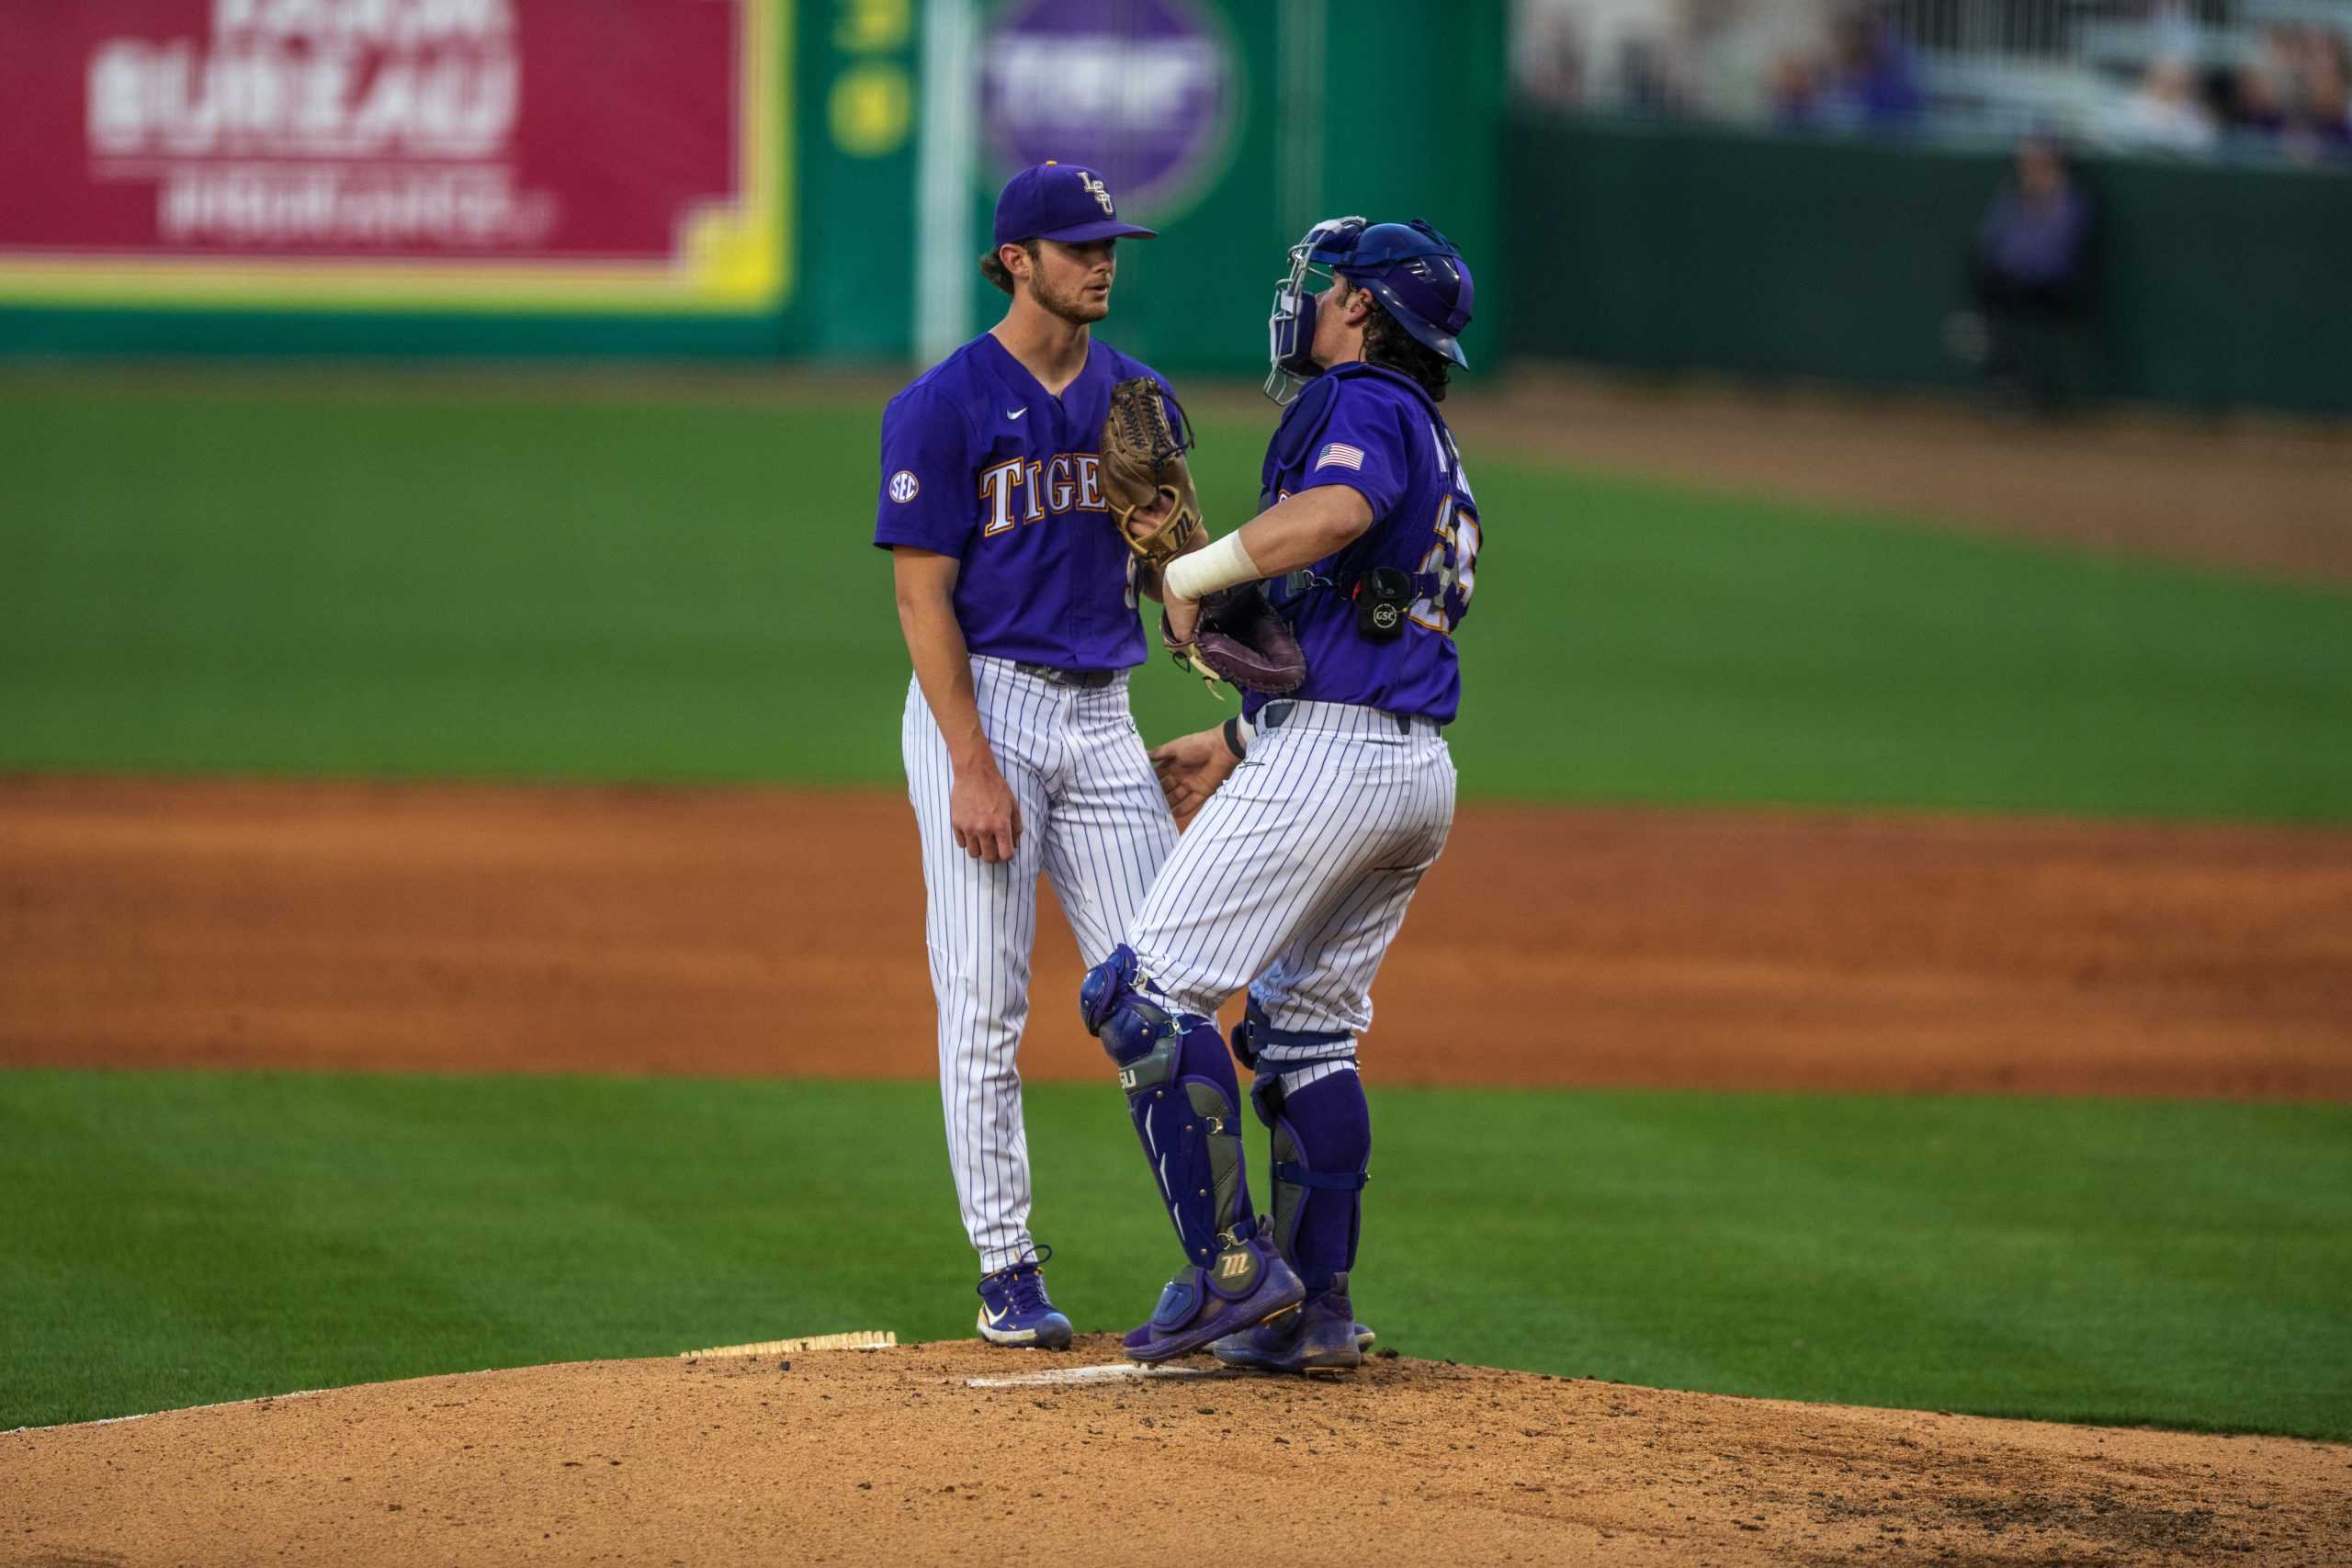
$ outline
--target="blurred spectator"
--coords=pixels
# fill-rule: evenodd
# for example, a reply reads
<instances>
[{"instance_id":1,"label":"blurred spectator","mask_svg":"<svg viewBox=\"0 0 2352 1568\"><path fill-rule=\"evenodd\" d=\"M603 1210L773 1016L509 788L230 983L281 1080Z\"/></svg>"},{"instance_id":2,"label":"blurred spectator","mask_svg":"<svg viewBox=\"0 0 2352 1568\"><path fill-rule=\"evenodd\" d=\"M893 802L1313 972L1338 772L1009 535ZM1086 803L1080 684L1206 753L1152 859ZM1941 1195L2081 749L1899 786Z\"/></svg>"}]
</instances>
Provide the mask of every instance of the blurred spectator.
<instances>
[{"instance_id":1,"label":"blurred spectator","mask_svg":"<svg viewBox=\"0 0 2352 1568\"><path fill-rule=\"evenodd\" d=\"M1893 21L1871 6L1860 6L1839 15L1833 26L1828 104L1835 118L1877 130L1899 128L1917 118L1925 104L1917 67L1909 43Z\"/></svg>"},{"instance_id":2,"label":"blurred spectator","mask_svg":"<svg viewBox=\"0 0 2352 1568\"><path fill-rule=\"evenodd\" d=\"M1622 47L1618 67L1619 94L1625 107L1645 114L1670 115L1688 112L1692 102L1678 55L1666 39L1647 35L1627 38Z\"/></svg>"},{"instance_id":3,"label":"blurred spectator","mask_svg":"<svg viewBox=\"0 0 2352 1568\"><path fill-rule=\"evenodd\" d=\"M2217 141L2217 130L2199 95L2197 77L2188 60L2176 56L2158 59L2150 64L2138 92L2125 103L2113 127L2117 139L2125 144L2144 149L2192 153L2211 152Z\"/></svg>"},{"instance_id":4,"label":"blurred spectator","mask_svg":"<svg viewBox=\"0 0 2352 1568\"><path fill-rule=\"evenodd\" d=\"M1902 129L1918 118L1926 102L1914 53L1899 28L1871 6L1842 10L1832 20L1826 54L1803 49L1784 49L1772 62L1769 104L1772 123L1785 129L1853 129L1884 130Z\"/></svg>"},{"instance_id":5,"label":"blurred spectator","mask_svg":"<svg viewBox=\"0 0 2352 1568\"><path fill-rule=\"evenodd\" d=\"M2342 22L2262 21L2264 16L2311 14L2317 0L1513 0L1513 73L1522 95L1544 104L1811 130L1901 134L1921 125L1970 141L2023 124L2057 125L2108 148L2203 157L2220 150L2225 131L2237 153L2352 163L2352 0L2340 0Z\"/></svg>"},{"instance_id":6,"label":"blurred spectator","mask_svg":"<svg viewBox=\"0 0 2352 1568\"><path fill-rule=\"evenodd\" d=\"M1573 107L1585 103L1587 74L1583 15L1577 9L1558 4L1532 4L1522 0L1518 9L1511 66L1519 93L1530 101L1552 107Z\"/></svg>"},{"instance_id":7,"label":"blurred spectator","mask_svg":"<svg viewBox=\"0 0 2352 1568\"><path fill-rule=\"evenodd\" d=\"M2278 76L2264 62L2256 61L2241 65L2233 76L2227 122L2234 132L2273 138L2284 130L2288 123L2286 102Z\"/></svg>"},{"instance_id":8,"label":"blurred spectator","mask_svg":"<svg viewBox=\"0 0 2352 1568\"><path fill-rule=\"evenodd\" d=\"M1820 73L1815 61L1804 53L1793 51L1783 53L1773 62L1770 100L1771 121L1779 128L1792 130L1817 129L1825 120Z\"/></svg>"},{"instance_id":9,"label":"blurred spectator","mask_svg":"<svg viewBox=\"0 0 2352 1568\"><path fill-rule=\"evenodd\" d=\"M2078 394L2094 283L2095 214L2056 144L2037 136L2018 144L2012 179L1998 191L1980 222L1971 257L1971 288L1981 318L1984 367L1996 389L2046 413L2059 411Z\"/></svg>"},{"instance_id":10,"label":"blurred spectator","mask_svg":"<svg viewBox=\"0 0 2352 1568\"><path fill-rule=\"evenodd\" d=\"M1513 73L1522 92L1540 102L1559 107L1636 107L1680 112L1685 107L1672 36L1679 0L1513 0Z\"/></svg>"},{"instance_id":11,"label":"blurred spectator","mask_svg":"<svg viewBox=\"0 0 2352 1568\"><path fill-rule=\"evenodd\" d=\"M2352 103L2347 102L2347 76L2352 76L2352 62L2347 62L2346 39L2334 30L2313 28L2304 30L2299 46L2298 103L2290 119L2288 138L2290 150L2301 155L2340 158L2352 152Z\"/></svg>"},{"instance_id":12,"label":"blurred spectator","mask_svg":"<svg viewBox=\"0 0 2352 1568\"><path fill-rule=\"evenodd\" d=\"M1713 119L1756 124L1774 118L1781 91L1780 62L1817 40L1822 29L1818 6L1781 0L1684 0L1685 40L1697 109Z\"/></svg>"}]
</instances>

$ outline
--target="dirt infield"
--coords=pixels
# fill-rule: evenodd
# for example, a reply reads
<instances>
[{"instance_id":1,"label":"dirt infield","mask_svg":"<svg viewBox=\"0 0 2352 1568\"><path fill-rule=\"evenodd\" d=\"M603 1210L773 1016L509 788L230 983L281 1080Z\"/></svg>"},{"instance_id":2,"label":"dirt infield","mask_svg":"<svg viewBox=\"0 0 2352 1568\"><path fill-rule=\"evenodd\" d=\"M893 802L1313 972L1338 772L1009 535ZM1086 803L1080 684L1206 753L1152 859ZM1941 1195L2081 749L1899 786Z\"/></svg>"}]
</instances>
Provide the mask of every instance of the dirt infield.
<instances>
[{"instance_id":1,"label":"dirt infield","mask_svg":"<svg viewBox=\"0 0 2352 1568\"><path fill-rule=\"evenodd\" d=\"M2352 584L2352 513L2346 476L2352 471L2352 423L2205 417L2148 410L2112 410L2057 423L1994 417L1964 401L1930 394L1803 388L1760 396L1755 389L1697 378L1657 381L1565 371L1525 371L1447 406L1466 450L1505 449L1733 493L1849 508L1903 523L2007 536L2097 554L2176 561L2315 583Z\"/></svg>"},{"instance_id":2,"label":"dirt infield","mask_svg":"<svg viewBox=\"0 0 2352 1568\"><path fill-rule=\"evenodd\" d=\"M1115 1362L1109 1337L1090 1337L1063 1357L955 1344L774 1358L590 1363L383 1384L97 1425L0 1436L0 1562L46 1565L598 1562L713 1564L933 1562L1169 1563L1206 1540L1235 1561L1309 1563L2340 1562L2352 1529L2352 1448L2298 1441L2078 1427L1675 1393L1399 1359L1325 1385L1224 1374L1201 1357L1178 1364L1196 1375L975 1388L969 1382Z\"/></svg>"},{"instance_id":3,"label":"dirt infield","mask_svg":"<svg viewBox=\"0 0 2352 1568\"><path fill-rule=\"evenodd\" d=\"M973 1389L964 1380L1114 1361L1104 1337L1053 1359L969 1345L772 1359L602 1363L427 1380L0 1438L0 1564L569 1562L1168 1562L1206 1521L1186 1501L1217 1498L1254 1559L1305 1562L2342 1562L2352 1529L2352 1449L1735 1400L1396 1359L1331 1386L1223 1377ZM0 1064L930 1075L932 1021L911 818L892 795L14 779L0 782ZM1383 976L1366 1068L1375 1082L1600 1083L2352 1098L2352 831L1482 807L1466 813ZM1046 921L1026 1071L1097 1078L1102 1059L1071 1016L1079 963L1066 929Z\"/></svg>"},{"instance_id":4,"label":"dirt infield","mask_svg":"<svg viewBox=\"0 0 2352 1568\"><path fill-rule=\"evenodd\" d=\"M766 1074L927 1077L936 1069L911 814L895 795L16 779L0 786L0 1064ZM1483 807L1467 810L1382 975L1365 1059L1376 1082L2021 1091L2352 1100L2352 830ZM1079 959L1065 925L1045 920L1023 1068L1031 1077L1099 1077L1101 1054L1074 1021Z\"/></svg>"}]
</instances>

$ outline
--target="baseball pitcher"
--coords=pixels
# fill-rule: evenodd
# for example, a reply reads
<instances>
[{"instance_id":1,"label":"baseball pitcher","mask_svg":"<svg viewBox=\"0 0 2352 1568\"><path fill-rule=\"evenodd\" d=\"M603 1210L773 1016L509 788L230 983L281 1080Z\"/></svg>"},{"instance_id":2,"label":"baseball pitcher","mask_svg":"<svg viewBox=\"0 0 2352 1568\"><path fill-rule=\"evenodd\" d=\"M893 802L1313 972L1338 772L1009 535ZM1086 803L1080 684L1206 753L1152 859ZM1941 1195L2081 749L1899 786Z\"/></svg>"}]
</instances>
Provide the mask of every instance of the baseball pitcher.
<instances>
[{"instance_id":1,"label":"baseball pitcher","mask_svg":"<svg viewBox=\"0 0 2352 1568\"><path fill-rule=\"evenodd\" d=\"M1127 671L1146 657L1136 594L1158 592L1160 566L1201 533L1171 393L1149 368L1090 337L1108 310L1119 240L1154 237L1118 217L1112 194L1096 170L1050 162L1021 171L1002 188L983 273L1011 298L1003 321L924 373L889 403L882 420L876 545L892 551L898 613L914 670L902 718L902 753L922 846L945 1132L963 1220L980 1261L978 1332L997 1344L1067 1348L1072 1326L1048 1298L1029 1223L1032 1190L1016 1057L1027 1015L1038 874L1048 876L1088 963L1100 962L1129 927L1177 832L1128 709ZM1106 474L1101 451L1106 423L1142 440L1142 474Z\"/></svg>"}]
</instances>

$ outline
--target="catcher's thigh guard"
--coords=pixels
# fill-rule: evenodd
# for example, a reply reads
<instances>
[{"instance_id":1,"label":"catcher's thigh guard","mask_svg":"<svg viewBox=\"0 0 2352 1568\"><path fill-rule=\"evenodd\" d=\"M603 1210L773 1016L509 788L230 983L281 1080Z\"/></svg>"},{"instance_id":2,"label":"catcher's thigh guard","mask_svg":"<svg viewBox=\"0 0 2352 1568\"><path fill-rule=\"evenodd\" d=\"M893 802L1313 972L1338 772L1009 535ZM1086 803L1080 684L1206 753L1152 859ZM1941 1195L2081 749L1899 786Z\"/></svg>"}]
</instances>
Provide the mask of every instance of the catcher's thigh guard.
<instances>
[{"instance_id":1,"label":"catcher's thigh guard","mask_svg":"<svg viewBox=\"0 0 2352 1568\"><path fill-rule=\"evenodd\" d=\"M1148 995L1132 950L1122 944L1110 959L1089 973L1081 991L1081 1016L1118 1067L1134 1123L1188 1262L1211 1270L1212 1284L1225 1283L1214 1264L1224 1253L1240 1251L1254 1229L1238 1123L1238 1082L1215 1020L1166 1010ZM1244 1260L1234 1272L1235 1282L1254 1270Z\"/></svg>"}]
</instances>

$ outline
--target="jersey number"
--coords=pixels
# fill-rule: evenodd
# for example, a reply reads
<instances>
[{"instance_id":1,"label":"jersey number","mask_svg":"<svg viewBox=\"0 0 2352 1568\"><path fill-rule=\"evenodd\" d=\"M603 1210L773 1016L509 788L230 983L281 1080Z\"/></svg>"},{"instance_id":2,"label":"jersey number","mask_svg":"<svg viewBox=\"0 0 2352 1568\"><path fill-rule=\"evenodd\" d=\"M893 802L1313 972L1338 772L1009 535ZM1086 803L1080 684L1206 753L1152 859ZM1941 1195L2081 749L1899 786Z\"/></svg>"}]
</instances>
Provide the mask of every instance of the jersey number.
<instances>
[{"instance_id":1,"label":"jersey number","mask_svg":"<svg viewBox=\"0 0 2352 1568\"><path fill-rule=\"evenodd\" d=\"M1454 619L1446 607L1449 589L1458 599L1460 614L1466 614L1475 585L1476 562L1481 541L1480 525L1476 512L1450 492L1441 504L1434 530L1438 537L1418 567L1419 573L1438 575L1441 585L1438 593L1418 599L1408 613L1417 623L1443 635L1451 635Z\"/></svg>"}]
</instances>

